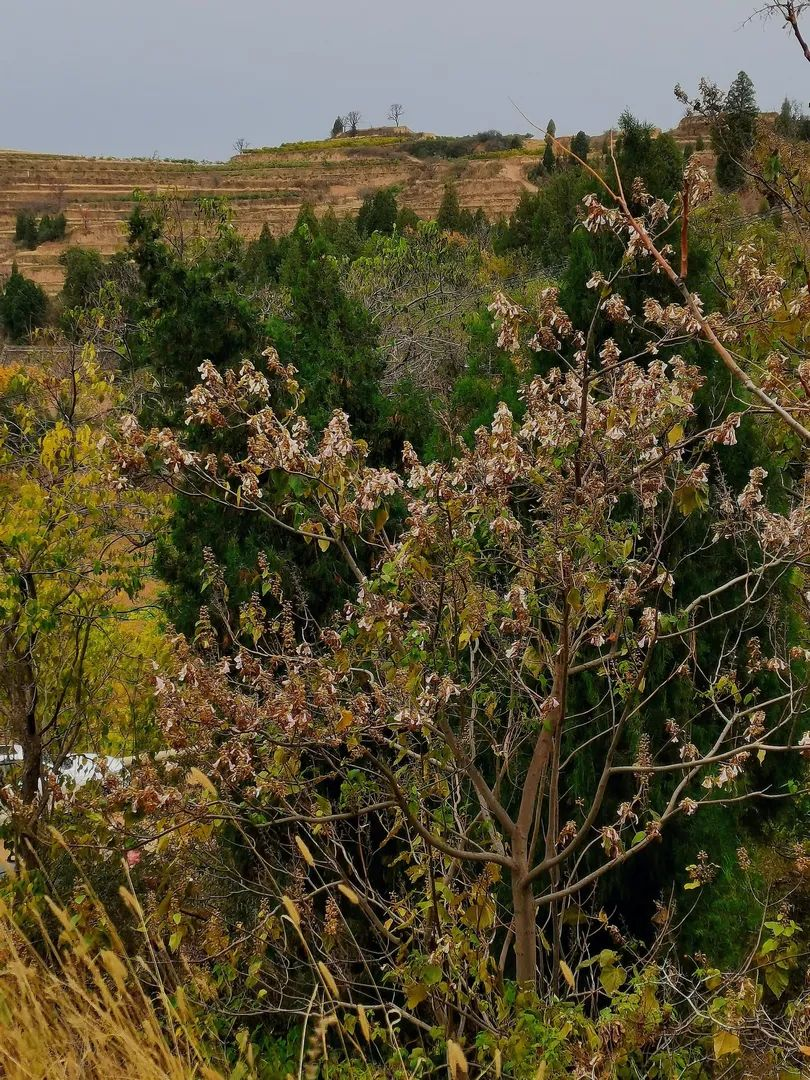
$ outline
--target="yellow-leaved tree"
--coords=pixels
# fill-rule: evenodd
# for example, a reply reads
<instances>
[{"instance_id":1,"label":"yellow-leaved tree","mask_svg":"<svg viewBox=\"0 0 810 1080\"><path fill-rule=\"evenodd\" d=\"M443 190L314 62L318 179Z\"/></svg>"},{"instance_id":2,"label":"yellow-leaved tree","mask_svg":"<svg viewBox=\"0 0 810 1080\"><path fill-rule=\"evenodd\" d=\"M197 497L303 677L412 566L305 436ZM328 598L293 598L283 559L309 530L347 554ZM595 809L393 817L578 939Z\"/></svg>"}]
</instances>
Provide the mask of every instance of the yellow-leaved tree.
<instances>
[{"instance_id":1,"label":"yellow-leaved tree","mask_svg":"<svg viewBox=\"0 0 810 1080\"><path fill-rule=\"evenodd\" d=\"M151 540L162 519L163 496L153 490L120 491L111 480L105 428L114 421L123 400L111 374L103 370L92 345L63 345L39 350L26 368L0 368L0 739L7 743L5 785L0 793L16 841L33 853L41 821L59 793L56 777L71 751L101 749L112 732L124 736L143 701L133 696L133 687L146 686L150 632L145 616L144 585ZM19 770L18 783L10 783L10 770Z\"/></svg>"}]
</instances>

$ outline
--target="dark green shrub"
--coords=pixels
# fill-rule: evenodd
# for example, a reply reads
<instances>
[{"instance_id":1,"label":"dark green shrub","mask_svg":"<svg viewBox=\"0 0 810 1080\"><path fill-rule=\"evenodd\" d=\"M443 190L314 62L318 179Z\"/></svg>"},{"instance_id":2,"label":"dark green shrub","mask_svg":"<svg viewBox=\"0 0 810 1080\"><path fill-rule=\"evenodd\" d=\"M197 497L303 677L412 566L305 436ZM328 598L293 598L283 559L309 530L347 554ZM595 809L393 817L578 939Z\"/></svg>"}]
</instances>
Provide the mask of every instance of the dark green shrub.
<instances>
[{"instance_id":1,"label":"dark green shrub","mask_svg":"<svg viewBox=\"0 0 810 1080\"><path fill-rule=\"evenodd\" d=\"M72 247L61 254L59 261L65 269L65 280L62 292L63 305L69 309L85 307L96 295L104 278L104 259L96 249Z\"/></svg>"},{"instance_id":2,"label":"dark green shrub","mask_svg":"<svg viewBox=\"0 0 810 1080\"><path fill-rule=\"evenodd\" d=\"M41 217L37 231L37 239L38 243L43 243L64 238L66 231L66 218L64 213L60 212L52 217L46 214Z\"/></svg>"},{"instance_id":3,"label":"dark green shrub","mask_svg":"<svg viewBox=\"0 0 810 1080\"><path fill-rule=\"evenodd\" d=\"M11 274L0 297L0 322L8 336L16 343L24 340L35 329L43 325L46 317L48 304L44 291L34 282L24 277L19 271L15 262L12 268Z\"/></svg>"},{"instance_id":4,"label":"dark green shrub","mask_svg":"<svg viewBox=\"0 0 810 1080\"><path fill-rule=\"evenodd\" d=\"M421 159L430 158L456 158L467 157L475 153L490 153L523 148L524 138L519 135L505 136L497 131L485 131L477 134L459 137L442 137L415 140L404 145L404 149L409 153Z\"/></svg>"},{"instance_id":5,"label":"dark green shrub","mask_svg":"<svg viewBox=\"0 0 810 1080\"><path fill-rule=\"evenodd\" d=\"M357 231L362 236L369 236L376 232L389 235L393 232L397 221L398 208L395 191L391 188L385 188L377 191L371 195L366 196L357 217Z\"/></svg>"},{"instance_id":6,"label":"dark green shrub","mask_svg":"<svg viewBox=\"0 0 810 1080\"><path fill-rule=\"evenodd\" d=\"M29 211L24 210L17 212L15 226L15 241L25 248L32 250L37 246L38 238L38 225L36 216Z\"/></svg>"}]
</instances>

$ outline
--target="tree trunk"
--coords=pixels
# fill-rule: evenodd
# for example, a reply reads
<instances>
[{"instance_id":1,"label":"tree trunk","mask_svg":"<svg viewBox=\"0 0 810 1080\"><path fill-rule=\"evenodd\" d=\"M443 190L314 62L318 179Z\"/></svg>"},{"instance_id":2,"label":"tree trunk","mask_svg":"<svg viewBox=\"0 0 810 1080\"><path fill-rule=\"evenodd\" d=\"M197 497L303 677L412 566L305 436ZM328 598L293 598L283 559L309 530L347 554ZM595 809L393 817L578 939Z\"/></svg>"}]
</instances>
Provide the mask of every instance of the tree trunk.
<instances>
[{"instance_id":1,"label":"tree trunk","mask_svg":"<svg viewBox=\"0 0 810 1080\"><path fill-rule=\"evenodd\" d=\"M35 632L11 649L4 649L6 664L5 680L11 708L12 728L22 748L22 770L20 796L25 808L23 819L17 825L20 853L25 862L36 863L38 809L43 761L43 742L37 714L39 706L37 676L33 656L38 636ZM21 607L36 599L36 584L31 573L22 573L21 578Z\"/></svg>"},{"instance_id":2,"label":"tree trunk","mask_svg":"<svg viewBox=\"0 0 810 1080\"><path fill-rule=\"evenodd\" d=\"M524 989L537 990L537 920L532 885L525 880L525 872L513 871L512 882L512 896L514 912L514 923L515 937L514 950L516 967L515 976L517 984Z\"/></svg>"},{"instance_id":3,"label":"tree trunk","mask_svg":"<svg viewBox=\"0 0 810 1080\"><path fill-rule=\"evenodd\" d=\"M42 772L42 758L43 754L42 739L35 722L26 725L25 734L22 744L23 750L23 764L21 788L21 798L27 806L32 806L38 797Z\"/></svg>"}]
</instances>

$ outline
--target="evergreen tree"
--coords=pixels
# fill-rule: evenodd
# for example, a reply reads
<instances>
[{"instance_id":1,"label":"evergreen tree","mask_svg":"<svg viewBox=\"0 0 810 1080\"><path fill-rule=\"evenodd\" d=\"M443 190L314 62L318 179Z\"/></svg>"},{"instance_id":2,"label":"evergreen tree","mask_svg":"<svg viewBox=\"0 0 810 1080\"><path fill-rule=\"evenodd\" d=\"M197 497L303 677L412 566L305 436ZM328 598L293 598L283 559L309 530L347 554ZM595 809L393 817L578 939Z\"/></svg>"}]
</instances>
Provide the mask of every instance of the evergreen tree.
<instances>
[{"instance_id":1,"label":"evergreen tree","mask_svg":"<svg viewBox=\"0 0 810 1080\"><path fill-rule=\"evenodd\" d=\"M284 361L295 363L307 392L308 418L315 430L323 428L336 407L350 414L353 426L372 444L386 428L382 420L385 406L379 388L382 365L375 328L363 305L349 297L343 288L341 263L331 252L326 239L300 226L291 237L280 272L280 281L289 289L292 311L291 318L271 321L267 328Z\"/></svg>"},{"instance_id":2,"label":"evergreen tree","mask_svg":"<svg viewBox=\"0 0 810 1080\"><path fill-rule=\"evenodd\" d=\"M810 134L810 118L801 111L797 103L785 98L774 125L777 133L787 139L806 141Z\"/></svg>"},{"instance_id":3,"label":"evergreen tree","mask_svg":"<svg viewBox=\"0 0 810 1080\"><path fill-rule=\"evenodd\" d=\"M333 138L338 136L344 132L344 122L342 117L338 116L335 120L333 124L331 134Z\"/></svg>"},{"instance_id":4,"label":"evergreen tree","mask_svg":"<svg viewBox=\"0 0 810 1080\"><path fill-rule=\"evenodd\" d=\"M248 280L257 284L269 284L278 280L278 274L281 261L281 248L279 243L272 234L266 221L258 238L247 245L244 260L244 268L245 276Z\"/></svg>"},{"instance_id":5,"label":"evergreen tree","mask_svg":"<svg viewBox=\"0 0 810 1080\"><path fill-rule=\"evenodd\" d=\"M104 279L104 261L100 253L95 249L78 247L70 247L67 251L63 252L59 260L65 271L65 279L62 291L62 301L65 309L83 308L95 298Z\"/></svg>"},{"instance_id":6,"label":"evergreen tree","mask_svg":"<svg viewBox=\"0 0 810 1080\"><path fill-rule=\"evenodd\" d=\"M445 185L444 193L437 216L437 223L442 230L449 231L455 231L459 229L462 218L462 213L457 191L455 184L451 182Z\"/></svg>"},{"instance_id":7,"label":"evergreen tree","mask_svg":"<svg viewBox=\"0 0 810 1080\"><path fill-rule=\"evenodd\" d=\"M668 201L680 190L684 163L682 152L670 134L661 134L656 137L651 125L636 118L629 110L625 110L619 121L620 134L617 147L617 159L625 187L629 189L636 177L642 177L650 194Z\"/></svg>"},{"instance_id":8,"label":"evergreen tree","mask_svg":"<svg viewBox=\"0 0 810 1080\"><path fill-rule=\"evenodd\" d=\"M754 86L749 76L741 70L731 85L726 98L724 111L714 126L712 134L714 148L717 154L717 179L720 186L727 191L739 190L745 179L744 162L754 143L758 110Z\"/></svg>"},{"instance_id":9,"label":"evergreen tree","mask_svg":"<svg viewBox=\"0 0 810 1080\"><path fill-rule=\"evenodd\" d=\"M343 286L345 262L334 246L334 231L345 224L326 215L320 223L310 206L302 207L296 227L277 247L282 260L275 279L285 288L289 310L282 316L270 316L262 325L261 347L270 342L276 347L283 362L295 364L305 395L305 414L315 432L323 430L335 408L349 413L353 429L368 441L373 459L395 460L402 451L392 435L387 403L380 390L382 363L375 326L363 305L348 296ZM323 559L315 546L306 544L263 519L246 516L228 520L214 503L180 497L177 501L171 533L160 541L157 570L169 586L167 605L170 618L181 631L192 634L199 611L199 583L205 548L209 546L224 567L231 601L235 606L248 598L255 587L250 571L260 550L281 575L287 594L294 595L318 618L338 607L348 596L337 560ZM196 335L206 333L204 308L196 306L191 316L204 320ZM257 351L259 343L232 357L230 363ZM200 435L218 447L218 433ZM257 252L271 248L259 238ZM212 354L201 347L197 357Z\"/></svg>"},{"instance_id":10,"label":"evergreen tree","mask_svg":"<svg viewBox=\"0 0 810 1080\"><path fill-rule=\"evenodd\" d=\"M15 224L15 241L25 248L32 250L36 248L38 241L38 222L36 216L29 211L24 210L17 212Z\"/></svg>"},{"instance_id":11,"label":"evergreen tree","mask_svg":"<svg viewBox=\"0 0 810 1080\"><path fill-rule=\"evenodd\" d=\"M0 323L13 342L23 341L33 330L44 324L47 312L47 298L43 290L33 281L24 277L14 262L11 273L0 299Z\"/></svg>"},{"instance_id":12,"label":"evergreen tree","mask_svg":"<svg viewBox=\"0 0 810 1080\"><path fill-rule=\"evenodd\" d=\"M573 232L579 218L582 199L592 188L592 182L582 170L572 169L558 172L536 192L524 191L517 207L496 239L496 250L501 253L511 250L522 250L528 253L544 268L556 269L564 265L570 248Z\"/></svg>"},{"instance_id":13,"label":"evergreen tree","mask_svg":"<svg viewBox=\"0 0 810 1080\"><path fill-rule=\"evenodd\" d=\"M556 126L553 119L548 122L547 133L545 139L545 147L542 162L544 172L550 175L554 170L556 166L556 158L553 145L553 138L556 133Z\"/></svg>"},{"instance_id":14,"label":"evergreen tree","mask_svg":"<svg viewBox=\"0 0 810 1080\"><path fill-rule=\"evenodd\" d=\"M590 139L584 131L580 130L573 138L571 144L571 150L576 156L584 162L587 162L588 155L590 150Z\"/></svg>"},{"instance_id":15,"label":"evergreen tree","mask_svg":"<svg viewBox=\"0 0 810 1080\"><path fill-rule=\"evenodd\" d=\"M40 243L56 240L64 238L66 230L66 218L64 213L60 212L54 216L44 215L39 223L37 231L37 241Z\"/></svg>"},{"instance_id":16,"label":"evergreen tree","mask_svg":"<svg viewBox=\"0 0 810 1080\"><path fill-rule=\"evenodd\" d=\"M397 220L398 208L394 188L385 188L377 191L365 198L357 217L357 232L362 236L369 236L376 232L388 235L393 233Z\"/></svg>"},{"instance_id":17,"label":"evergreen tree","mask_svg":"<svg viewBox=\"0 0 810 1080\"><path fill-rule=\"evenodd\" d=\"M787 138L792 137L794 131L795 123L794 109L790 100L786 97L782 104L780 112L777 117L774 125L777 133Z\"/></svg>"},{"instance_id":18,"label":"evergreen tree","mask_svg":"<svg viewBox=\"0 0 810 1080\"><path fill-rule=\"evenodd\" d=\"M338 217L333 207L329 206L319 220L318 225L318 234L323 242L324 250L328 250L331 255L340 260L347 260L352 261L359 256L363 243L363 239L358 232L356 220L349 216ZM286 241L282 240L281 244L282 254L282 262Z\"/></svg>"},{"instance_id":19,"label":"evergreen tree","mask_svg":"<svg viewBox=\"0 0 810 1080\"><path fill-rule=\"evenodd\" d=\"M261 315L242 292L242 245L226 221L221 223L217 232L204 249L189 245L182 256L164 237L161 216L138 205L129 220L129 253L139 272L142 290L130 313L137 330L130 344L135 362L157 374L163 393L163 407L172 412L196 381L200 358L206 358L221 369L255 353L263 340Z\"/></svg>"},{"instance_id":20,"label":"evergreen tree","mask_svg":"<svg viewBox=\"0 0 810 1080\"><path fill-rule=\"evenodd\" d=\"M419 223L420 218L412 208L408 207L401 207L398 213L397 222L397 231L404 232L408 229L416 229Z\"/></svg>"}]
</instances>

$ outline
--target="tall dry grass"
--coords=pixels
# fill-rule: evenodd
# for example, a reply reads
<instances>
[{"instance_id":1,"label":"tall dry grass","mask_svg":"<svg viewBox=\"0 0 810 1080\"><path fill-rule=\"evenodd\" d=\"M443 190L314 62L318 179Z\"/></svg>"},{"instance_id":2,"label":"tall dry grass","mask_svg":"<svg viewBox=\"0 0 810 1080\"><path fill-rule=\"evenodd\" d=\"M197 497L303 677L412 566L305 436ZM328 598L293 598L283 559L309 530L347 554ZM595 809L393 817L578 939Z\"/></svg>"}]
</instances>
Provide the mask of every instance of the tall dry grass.
<instances>
[{"instance_id":1,"label":"tall dry grass","mask_svg":"<svg viewBox=\"0 0 810 1080\"><path fill-rule=\"evenodd\" d=\"M154 1002L145 992L130 961L118 949L89 950L62 911L51 905L62 930L56 943L40 921L46 956L21 934L8 907L0 903L0 1076L5 1080L188 1080L222 1080L222 1074L210 1064L195 1032L191 1017L183 1004L159 991Z\"/></svg>"}]
</instances>

